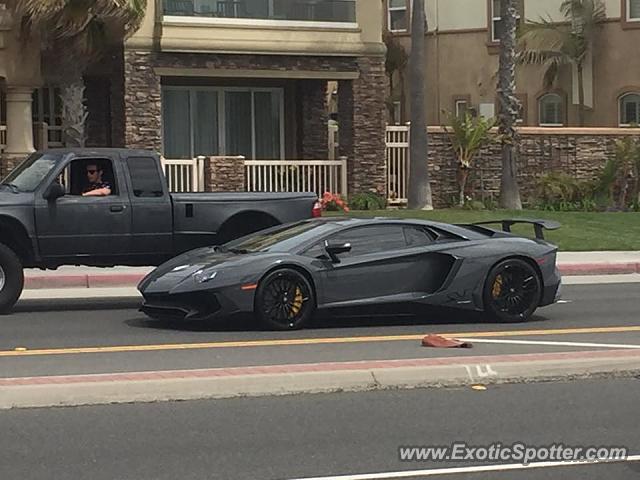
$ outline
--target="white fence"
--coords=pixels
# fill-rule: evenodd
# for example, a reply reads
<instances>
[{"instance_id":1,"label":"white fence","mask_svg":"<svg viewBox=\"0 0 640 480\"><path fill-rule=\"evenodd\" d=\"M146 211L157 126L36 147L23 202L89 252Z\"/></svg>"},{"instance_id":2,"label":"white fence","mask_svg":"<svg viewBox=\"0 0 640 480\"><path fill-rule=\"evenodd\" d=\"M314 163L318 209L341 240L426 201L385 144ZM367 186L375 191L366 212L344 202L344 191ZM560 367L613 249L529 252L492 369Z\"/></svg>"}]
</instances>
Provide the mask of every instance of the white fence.
<instances>
[{"instance_id":1,"label":"white fence","mask_svg":"<svg viewBox=\"0 0 640 480\"><path fill-rule=\"evenodd\" d=\"M320 196L327 191L347 197L347 157L339 157L339 160L318 161L298 160L245 160L245 188L247 192L315 192ZM408 192L409 160L409 126L387 126L386 133L387 196L390 204L403 204L407 202ZM172 159L163 159L162 164L167 178L170 192L191 192L204 191L204 156L193 159L176 160ZM331 125L329 135L331 145L335 145L337 129ZM0 141L5 132L0 126Z\"/></svg>"},{"instance_id":2,"label":"white fence","mask_svg":"<svg viewBox=\"0 0 640 480\"><path fill-rule=\"evenodd\" d=\"M345 197L347 193L347 159L342 156L340 160L330 161L291 160L281 161L245 160L245 167L246 191L251 192L314 192L321 196L326 192L336 193Z\"/></svg>"},{"instance_id":3,"label":"white fence","mask_svg":"<svg viewBox=\"0 0 640 480\"><path fill-rule=\"evenodd\" d=\"M204 157L198 157L194 159L166 159L162 158L162 165L168 184L169 192L195 192L204 191Z\"/></svg>"},{"instance_id":4,"label":"white fence","mask_svg":"<svg viewBox=\"0 0 640 480\"><path fill-rule=\"evenodd\" d=\"M386 156L387 178L387 196L390 204L399 204L406 203L408 198L409 149L409 126L388 126L386 130Z\"/></svg>"}]
</instances>

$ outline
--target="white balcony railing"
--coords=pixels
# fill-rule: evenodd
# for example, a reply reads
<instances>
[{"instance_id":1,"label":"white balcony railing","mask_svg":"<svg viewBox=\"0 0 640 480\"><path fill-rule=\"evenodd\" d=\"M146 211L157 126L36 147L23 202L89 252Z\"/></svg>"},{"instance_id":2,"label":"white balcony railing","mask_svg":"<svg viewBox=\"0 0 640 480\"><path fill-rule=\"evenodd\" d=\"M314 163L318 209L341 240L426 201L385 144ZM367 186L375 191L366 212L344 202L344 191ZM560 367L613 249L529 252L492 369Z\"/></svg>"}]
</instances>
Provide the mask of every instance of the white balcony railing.
<instances>
[{"instance_id":1,"label":"white balcony railing","mask_svg":"<svg viewBox=\"0 0 640 480\"><path fill-rule=\"evenodd\" d=\"M337 22L352 23L356 21L356 0L163 0L163 14L169 16L190 16L220 18L233 18L267 20L290 21Z\"/></svg>"},{"instance_id":2,"label":"white balcony railing","mask_svg":"<svg viewBox=\"0 0 640 480\"><path fill-rule=\"evenodd\" d=\"M197 192L204 191L205 187L204 182L204 157L198 157L194 159L162 159L161 163L167 180L169 191L182 193L189 192Z\"/></svg>"},{"instance_id":3,"label":"white balcony railing","mask_svg":"<svg viewBox=\"0 0 640 480\"><path fill-rule=\"evenodd\" d=\"M394 204L402 204L407 202L408 198L409 147L409 126L388 126L386 132L387 193L389 203Z\"/></svg>"},{"instance_id":4,"label":"white balcony railing","mask_svg":"<svg viewBox=\"0 0 640 480\"><path fill-rule=\"evenodd\" d=\"M342 157L337 161L281 160L245 160L245 173L246 191L251 192L314 192L321 197L326 191L342 195L343 197L347 195L347 159Z\"/></svg>"}]
</instances>

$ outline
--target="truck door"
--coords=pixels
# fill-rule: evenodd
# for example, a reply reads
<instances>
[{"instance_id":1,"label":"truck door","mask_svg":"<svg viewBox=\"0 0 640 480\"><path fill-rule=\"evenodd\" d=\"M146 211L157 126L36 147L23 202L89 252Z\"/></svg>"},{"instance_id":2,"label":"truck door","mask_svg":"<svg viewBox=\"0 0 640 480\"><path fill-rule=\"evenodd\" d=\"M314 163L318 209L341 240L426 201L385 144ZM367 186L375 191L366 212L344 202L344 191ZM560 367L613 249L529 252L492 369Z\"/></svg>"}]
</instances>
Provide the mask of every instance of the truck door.
<instances>
[{"instance_id":1,"label":"truck door","mask_svg":"<svg viewBox=\"0 0 640 480\"><path fill-rule=\"evenodd\" d=\"M53 258L82 256L101 257L113 257L127 254L130 245L131 223L131 214L130 203L124 187L124 174L119 168L119 164L110 158L84 157L74 159L62 167L53 181L57 181L65 187L65 195L53 201L44 200L41 192L35 198L35 215L37 235L40 251L43 257ZM98 180L109 185L111 192L108 196L83 196L82 193ZM101 172L100 177L96 177L96 172ZM49 186L45 185L43 191Z\"/></svg>"},{"instance_id":2,"label":"truck door","mask_svg":"<svg viewBox=\"0 0 640 480\"><path fill-rule=\"evenodd\" d=\"M161 169L159 158L155 158L151 156L133 156L127 158L126 163L129 172L130 196L132 215L132 232L131 253L136 254L164 256L173 252L173 214L171 201Z\"/></svg>"}]
</instances>

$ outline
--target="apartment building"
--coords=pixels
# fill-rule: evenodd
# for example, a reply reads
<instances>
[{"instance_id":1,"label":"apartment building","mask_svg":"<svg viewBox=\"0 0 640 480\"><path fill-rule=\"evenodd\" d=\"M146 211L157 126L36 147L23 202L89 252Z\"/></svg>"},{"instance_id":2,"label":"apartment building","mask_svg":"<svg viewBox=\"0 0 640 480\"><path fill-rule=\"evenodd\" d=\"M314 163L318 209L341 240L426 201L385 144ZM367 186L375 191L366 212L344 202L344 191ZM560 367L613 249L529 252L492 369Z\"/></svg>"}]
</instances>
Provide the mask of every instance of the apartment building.
<instances>
[{"instance_id":1,"label":"apartment building","mask_svg":"<svg viewBox=\"0 0 640 480\"><path fill-rule=\"evenodd\" d=\"M499 56L500 0L425 0L428 24L426 74L428 123L436 125L447 121L443 110L459 113L471 109L482 115L493 116L496 111L496 87ZM605 0L606 18L598 32L594 50L586 62L585 79L586 126L619 127L640 122L640 57L637 52L640 41L640 0ZM578 85L576 72L570 67L564 67L554 87L546 89L543 85L543 68L539 66L519 66L517 70L517 94L522 104L520 123L526 126L576 126L578 121ZM411 0L385 0L385 25L408 50L410 46L410 16ZM550 19L555 22L563 22L564 18L560 11L561 0L519 0L519 21ZM406 121L410 99L405 103L396 115L396 121ZM394 94L396 100L402 97L397 90Z\"/></svg>"},{"instance_id":2,"label":"apartment building","mask_svg":"<svg viewBox=\"0 0 640 480\"><path fill-rule=\"evenodd\" d=\"M141 27L125 44L93 67L85 76L89 145L151 148L160 151L168 159L189 159L200 155L243 156L248 159L265 160L295 159L325 160L329 158L327 124L327 82L337 86L337 116L340 123L340 153L349 159L350 191L384 188L385 114L386 77L384 70L383 7L381 2L369 0L149 0L146 15ZM31 122L46 122L49 126L49 143L57 143L56 128L60 121L60 107L55 87L45 85L38 71L32 69L22 83L22 127ZM18 148L26 151L32 147L26 139ZM7 132L14 129L11 117L6 124Z\"/></svg>"}]
</instances>

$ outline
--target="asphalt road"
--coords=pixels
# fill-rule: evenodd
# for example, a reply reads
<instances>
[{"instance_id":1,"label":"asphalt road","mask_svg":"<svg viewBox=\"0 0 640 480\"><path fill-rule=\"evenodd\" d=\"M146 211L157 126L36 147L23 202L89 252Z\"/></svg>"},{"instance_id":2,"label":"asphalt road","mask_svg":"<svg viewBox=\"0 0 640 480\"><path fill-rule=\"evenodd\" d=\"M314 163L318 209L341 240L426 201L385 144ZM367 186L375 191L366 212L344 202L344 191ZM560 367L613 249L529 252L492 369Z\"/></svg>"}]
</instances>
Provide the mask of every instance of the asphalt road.
<instances>
[{"instance_id":1,"label":"asphalt road","mask_svg":"<svg viewBox=\"0 0 640 480\"><path fill-rule=\"evenodd\" d=\"M314 395L168 403L1 411L0 479L123 479L148 480L203 479L264 480L463 467L496 462L401 462L397 453L400 446L441 446L460 441L477 447L498 442L507 445L520 441L532 447L561 443L570 447L607 446L627 447L631 456L640 453L640 431L637 424L640 379L626 379L494 386L483 392L470 389L439 389ZM451 480L508 479L594 479L627 480L640 477L640 463L552 468L535 470L445 476Z\"/></svg>"},{"instance_id":2,"label":"asphalt road","mask_svg":"<svg viewBox=\"0 0 640 480\"><path fill-rule=\"evenodd\" d=\"M305 330L293 332L264 332L245 319L213 323L168 324L149 320L137 310L138 303L136 299L38 300L21 301L13 314L0 317L0 377L203 368L291 363L414 358L453 355L484 355L582 350L598 348L570 343L617 344L640 345L639 311L640 307L640 283L564 286L564 298L569 302L540 309L534 320L525 324L484 323L478 316L431 310L418 318L402 317L324 318ZM489 338L472 338L472 349L428 349L420 346L420 338L427 333L444 333L476 335L480 332L492 332ZM510 336L505 341L532 341L570 342L556 345L509 343L483 343L505 340L505 334L526 330L541 330L545 334ZM581 329L593 327L619 327L622 331L589 333L568 331L556 334L557 329ZM78 347L96 347L90 352L67 350ZM29 355L15 352L15 348L27 348ZM260 343L268 340L281 341L273 346ZM291 340L300 341L298 345L282 344ZM385 337L364 341L361 337ZM231 347L224 342L241 342ZM410 335L409 340L394 337Z\"/></svg>"}]
</instances>

